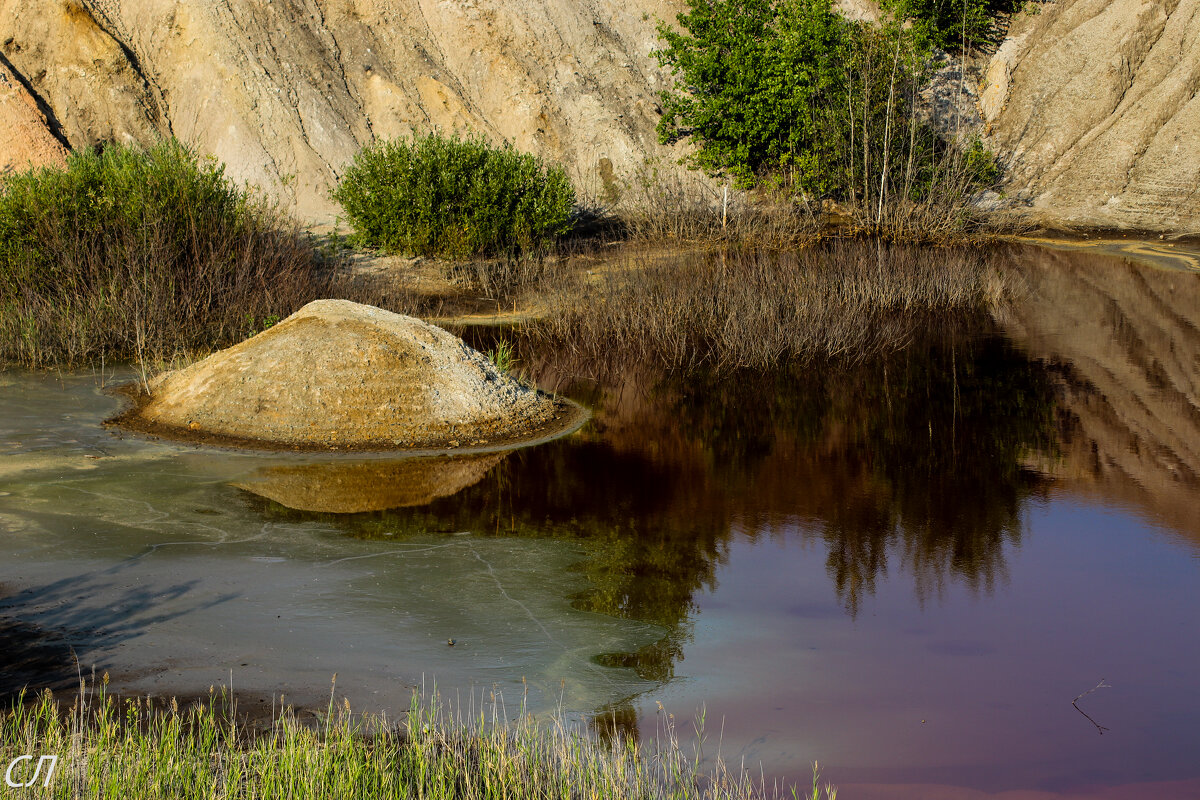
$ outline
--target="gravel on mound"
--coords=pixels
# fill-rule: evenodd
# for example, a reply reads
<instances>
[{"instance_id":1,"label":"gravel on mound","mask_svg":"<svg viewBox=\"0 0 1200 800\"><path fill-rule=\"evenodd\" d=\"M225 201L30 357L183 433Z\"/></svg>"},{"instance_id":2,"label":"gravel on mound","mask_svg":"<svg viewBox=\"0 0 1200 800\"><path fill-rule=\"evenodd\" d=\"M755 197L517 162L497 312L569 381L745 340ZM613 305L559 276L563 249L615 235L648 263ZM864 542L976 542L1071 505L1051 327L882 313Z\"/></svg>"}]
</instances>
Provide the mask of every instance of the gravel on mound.
<instances>
[{"instance_id":1,"label":"gravel on mound","mask_svg":"<svg viewBox=\"0 0 1200 800\"><path fill-rule=\"evenodd\" d=\"M136 405L112 422L141 432L217 444L312 450L387 450L501 446L545 437L577 425L584 412L574 404L554 399L499 372L490 360L454 335L417 319L344 300L317 300L266 331L181 370L167 372L150 382L148 395L129 387Z\"/></svg>"}]
</instances>

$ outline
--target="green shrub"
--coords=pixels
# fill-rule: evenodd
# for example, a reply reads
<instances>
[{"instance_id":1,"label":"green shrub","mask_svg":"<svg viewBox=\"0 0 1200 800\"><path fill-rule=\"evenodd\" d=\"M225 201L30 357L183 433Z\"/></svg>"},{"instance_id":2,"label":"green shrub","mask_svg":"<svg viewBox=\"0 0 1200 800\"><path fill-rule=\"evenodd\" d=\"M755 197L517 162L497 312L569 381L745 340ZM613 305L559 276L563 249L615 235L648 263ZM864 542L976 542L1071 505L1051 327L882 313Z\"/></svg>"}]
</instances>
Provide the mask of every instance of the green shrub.
<instances>
[{"instance_id":1,"label":"green shrub","mask_svg":"<svg viewBox=\"0 0 1200 800\"><path fill-rule=\"evenodd\" d=\"M995 41L1000 30L996 23L998 17L1015 11L1023 4L1018 0L884 0L882 6L900 18L924 26L933 42L941 48L956 51L961 48L972 49Z\"/></svg>"},{"instance_id":2,"label":"green shrub","mask_svg":"<svg viewBox=\"0 0 1200 800\"><path fill-rule=\"evenodd\" d=\"M540 159L507 146L494 147L479 137L462 138L431 132L423 136L381 142L359 151L333 195L343 207L359 244L389 252L461 258L507 254L544 248L570 229L575 193L563 169L545 166Z\"/></svg>"},{"instance_id":3,"label":"green shrub","mask_svg":"<svg viewBox=\"0 0 1200 800\"><path fill-rule=\"evenodd\" d=\"M0 190L0 263L7 288L28 287L42 294L64 291L93 276L77 274L75 260L62 258L61 246L84 249L108 239L115 231L152 226L177 258L195 257L193 231L219 226L237 226L246 214L246 200L224 177L221 166L202 163L177 141L166 141L145 152L132 147L116 146L70 154L66 169L36 169L6 177Z\"/></svg>"},{"instance_id":4,"label":"green shrub","mask_svg":"<svg viewBox=\"0 0 1200 800\"><path fill-rule=\"evenodd\" d=\"M833 104L824 100L821 95L843 90L842 64L849 55L850 24L833 11L829 0L691 0L688 11L677 18L685 34L661 24L658 33L667 45L655 55L678 76L674 91L663 93L664 114L658 128L663 144L689 138L696 146L689 163L712 173L730 173L743 188L753 185L765 170L794 163L811 176L821 173L821 143L828 123L822 110Z\"/></svg>"},{"instance_id":5,"label":"green shrub","mask_svg":"<svg viewBox=\"0 0 1200 800\"><path fill-rule=\"evenodd\" d=\"M983 186L996 184L1000 177L1001 170L996 154L987 149L980 137L976 135L968 139L961 147L961 152L965 168L971 177L974 183Z\"/></svg>"},{"instance_id":6,"label":"green shrub","mask_svg":"<svg viewBox=\"0 0 1200 800\"><path fill-rule=\"evenodd\" d=\"M70 153L65 168L34 169L0 178L0 360L29 364L160 357L232 344L245 334L244 320L282 316L319 293L314 251L307 237L264 200L233 184L218 162L203 159L175 140L165 140L148 149L119 145Z\"/></svg>"},{"instance_id":7,"label":"green shrub","mask_svg":"<svg viewBox=\"0 0 1200 800\"><path fill-rule=\"evenodd\" d=\"M828 198L851 204L858 219L879 227L899 218L947 219L947 214L925 214L931 203L946 209L961 204L975 189L995 179L995 161L975 142L969 151L940 137L922 109L921 93L931 73L936 39L929 24L910 24L909 18L893 14L874 24L849 21L835 11L830 0L689 0L689 11L678 16L681 32L663 24L658 31L665 44L656 56L676 77L674 87L663 94L664 113L658 128L661 141L668 144L687 139L694 147L686 162L713 175L729 175L744 189L769 181L806 200Z\"/></svg>"}]
</instances>

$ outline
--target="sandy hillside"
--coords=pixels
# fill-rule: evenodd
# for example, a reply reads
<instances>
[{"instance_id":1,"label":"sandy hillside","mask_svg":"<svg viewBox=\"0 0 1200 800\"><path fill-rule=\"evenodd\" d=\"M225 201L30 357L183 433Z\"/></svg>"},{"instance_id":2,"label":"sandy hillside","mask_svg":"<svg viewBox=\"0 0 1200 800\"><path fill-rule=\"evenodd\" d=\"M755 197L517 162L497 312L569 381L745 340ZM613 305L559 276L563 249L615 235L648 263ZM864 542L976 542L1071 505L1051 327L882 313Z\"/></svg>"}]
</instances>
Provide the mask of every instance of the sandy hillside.
<instances>
[{"instance_id":1,"label":"sandy hillside","mask_svg":"<svg viewBox=\"0 0 1200 800\"><path fill-rule=\"evenodd\" d=\"M471 129L566 165L584 194L612 201L649 164L674 172L679 151L657 144L658 95L670 83L653 58L658 20L672 20L687 4L679 0L37 0L0 0L0 64L20 78L51 116L50 124L73 147L108 141L148 141L170 133L225 161L231 176L260 185L309 222L329 222L338 211L327 195L354 152L375 138L403 134L414 128ZM1200 0L1062 0L1034 4L1015 17L1009 36L990 61L979 94L980 123L1007 168L1007 182L998 205L1034 223L1058 227L1106 227L1200 234ZM872 0L843 0L838 4L855 19L876 14ZM0 161L19 159L20 136L0 143Z\"/></svg>"},{"instance_id":2,"label":"sandy hillside","mask_svg":"<svg viewBox=\"0 0 1200 800\"><path fill-rule=\"evenodd\" d=\"M173 134L228 163L230 174L280 195L307 221L329 220L337 212L327 193L353 154L374 137L404 134L413 128L471 129L567 164L583 188L601 194L650 158L671 158L656 141L657 93L666 85L650 52L656 47L656 18L673 19L682 5L672 0L571 0L221 0L0 0L0 38L3 54L53 110L72 147L108 140L148 141L157 134Z\"/></svg>"},{"instance_id":3,"label":"sandy hillside","mask_svg":"<svg viewBox=\"0 0 1200 800\"><path fill-rule=\"evenodd\" d=\"M1106 227L1200 235L1200 0L1062 0L1030 6L1041 13L1019 15L990 65L980 105L993 147L999 151L1007 166L1007 193L1016 201L1015 208L1036 223L1070 227Z\"/></svg>"},{"instance_id":4,"label":"sandy hillside","mask_svg":"<svg viewBox=\"0 0 1200 800\"><path fill-rule=\"evenodd\" d=\"M45 164L64 164L66 149L63 144L53 133L46 117L38 107L36 101L20 82L18 77L0 61L0 143L0 174Z\"/></svg>"}]
</instances>

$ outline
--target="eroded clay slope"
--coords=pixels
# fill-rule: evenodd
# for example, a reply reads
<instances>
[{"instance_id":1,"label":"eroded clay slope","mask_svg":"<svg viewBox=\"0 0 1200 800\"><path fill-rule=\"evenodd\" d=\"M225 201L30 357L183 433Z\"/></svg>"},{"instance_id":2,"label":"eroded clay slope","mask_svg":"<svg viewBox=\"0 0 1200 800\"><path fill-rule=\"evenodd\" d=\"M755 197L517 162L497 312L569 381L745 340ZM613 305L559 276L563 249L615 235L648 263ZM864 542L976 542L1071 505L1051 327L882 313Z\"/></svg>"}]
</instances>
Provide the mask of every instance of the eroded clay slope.
<instances>
[{"instance_id":1,"label":"eroded clay slope","mask_svg":"<svg viewBox=\"0 0 1200 800\"><path fill-rule=\"evenodd\" d=\"M0 40L4 54L52 109L72 147L110 139L143 141L169 132L226 162L230 174L281 196L304 220L329 220L337 211L327 192L354 153L373 137L405 134L412 128L472 129L568 165L584 190L603 195L606 183L629 175L649 157L671 156L655 140L656 98L665 81L650 53L657 46L656 17L673 20L682 3L672 0L299 0L0 0Z\"/></svg>"},{"instance_id":2,"label":"eroded clay slope","mask_svg":"<svg viewBox=\"0 0 1200 800\"><path fill-rule=\"evenodd\" d=\"M35 100L19 81L16 75L0 60L0 141L5 143L0 149L0 174L33 166L65 163L66 150L62 143L53 133L45 114L39 109Z\"/></svg>"},{"instance_id":3,"label":"eroded clay slope","mask_svg":"<svg viewBox=\"0 0 1200 800\"><path fill-rule=\"evenodd\" d=\"M1103 227L1200 234L1200 0L1060 0L1041 5L1039 15L1021 14L991 64L981 106L992 142L1007 162L1009 195L1019 199L1018 210L1036 222L1057 227Z\"/></svg>"}]
</instances>

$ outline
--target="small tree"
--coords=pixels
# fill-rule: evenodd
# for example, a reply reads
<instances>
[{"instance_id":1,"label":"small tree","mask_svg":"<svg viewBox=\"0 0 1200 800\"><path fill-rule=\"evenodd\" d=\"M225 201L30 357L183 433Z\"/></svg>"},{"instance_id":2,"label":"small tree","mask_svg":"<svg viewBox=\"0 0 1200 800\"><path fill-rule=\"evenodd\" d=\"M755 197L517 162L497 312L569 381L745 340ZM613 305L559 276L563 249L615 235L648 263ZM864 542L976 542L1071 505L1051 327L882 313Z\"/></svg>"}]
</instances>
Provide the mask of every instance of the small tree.
<instances>
[{"instance_id":1,"label":"small tree","mask_svg":"<svg viewBox=\"0 0 1200 800\"><path fill-rule=\"evenodd\" d=\"M998 28L995 22L999 16L1012 13L1022 5L1023 0L885 0L882 6L898 18L922 26L934 45L946 50L973 49L997 39Z\"/></svg>"},{"instance_id":2,"label":"small tree","mask_svg":"<svg viewBox=\"0 0 1200 800\"><path fill-rule=\"evenodd\" d=\"M686 32L681 33L664 24L658 31L667 46L655 54L678 77L673 90L663 94L664 115L657 129L663 144L690 138L697 148L689 158L691 165L714 173L729 172L743 188L754 184L763 171L791 165L811 181L820 182L826 148L823 141L828 128L827 109L837 106L832 97L844 90L840 66L848 55L851 24L834 13L828 0L692 0L689 11L677 19Z\"/></svg>"},{"instance_id":3,"label":"small tree","mask_svg":"<svg viewBox=\"0 0 1200 800\"><path fill-rule=\"evenodd\" d=\"M934 45L933 26L892 14L874 25L841 18L829 0L689 0L689 11L677 17L682 32L664 25L658 29L665 45L656 55L676 78L673 88L663 94L664 115L657 129L664 144L687 139L694 148L684 161L711 174L729 174L744 189L769 177L805 198L831 198L852 203L861 220L882 225L892 203L908 214L913 207L938 202L946 209L961 204L967 192L995 177L994 162L977 146L967 152L940 137L921 109L920 93L930 73Z\"/></svg>"}]
</instances>

